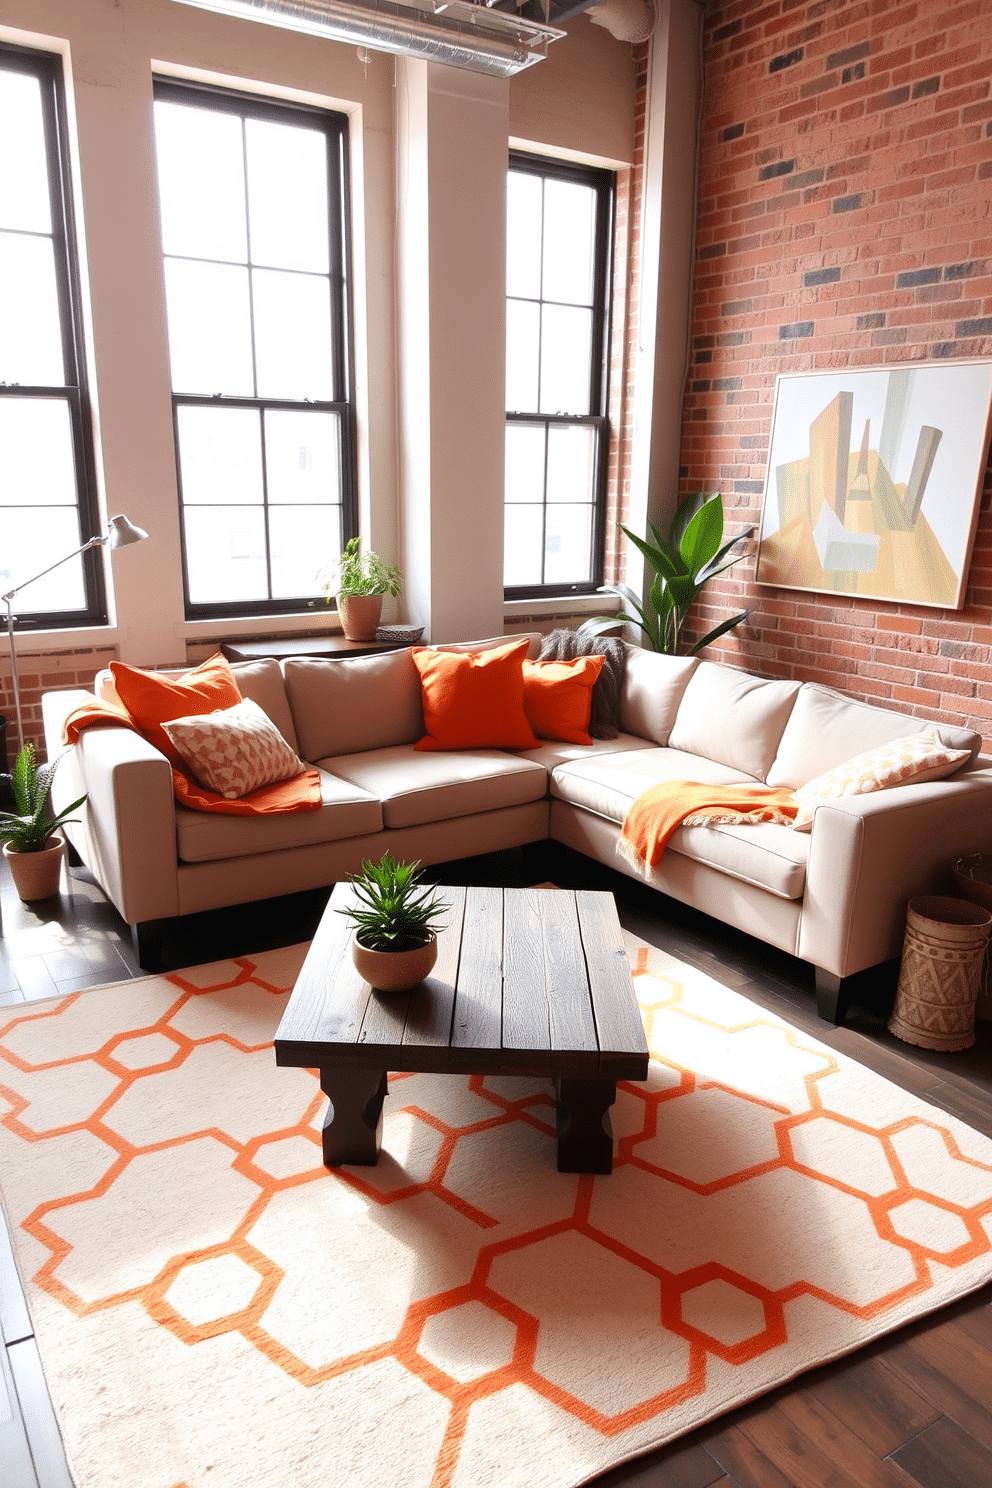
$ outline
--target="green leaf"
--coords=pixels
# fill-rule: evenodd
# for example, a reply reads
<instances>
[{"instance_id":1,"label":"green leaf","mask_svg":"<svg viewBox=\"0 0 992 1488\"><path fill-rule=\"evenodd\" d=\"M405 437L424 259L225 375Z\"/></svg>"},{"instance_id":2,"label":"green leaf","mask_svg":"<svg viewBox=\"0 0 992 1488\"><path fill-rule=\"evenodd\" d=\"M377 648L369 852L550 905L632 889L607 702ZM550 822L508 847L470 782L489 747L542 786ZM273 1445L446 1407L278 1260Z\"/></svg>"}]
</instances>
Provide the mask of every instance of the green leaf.
<instances>
[{"instance_id":1,"label":"green leaf","mask_svg":"<svg viewBox=\"0 0 992 1488\"><path fill-rule=\"evenodd\" d=\"M622 527L622 530L647 559L653 570L668 577L677 574L681 568L681 564L677 562L671 553L662 547L655 547L640 538L626 527Z\"/></svg>"},{"instance_id":2,"label":"green leaf","mask_svg":"<svg viewBox=\"0 0 992 1488\"><path fill-rule=\"evenodd\" d=\"M723 513L722 502L718 496L704 502L689 522L683 534L679 547L680 553L688 568L696 575L713 559L721 544L723 535Z\"/></svg>"},{"instance_id":3,"label":"green leaf","mask_svg":"<svg viewBox=\"0 0 992 1488\"><path fill-rule=\"evenodd\" d=\"M707 498L703 492L697 492L680 504L672 519L669 530L669 541L672 548L676 552L680 551L684 533L690 522Z\"/></svg>"},{"instance_id":4,"label":"green leaf","mask_svg":"<svg viewBox=\"0 0 992 1488\"><path fill-rule=\"evenodd\" d=\"M732 550L739 545L743 546L756 529L752 526L723 544L713 558L697 576L700 584L733 566L746 555L742 552L733 553Z\"/></svg>"},{"instance_id":5,"label":"green leaf","mask_svg":"<svg viewBox=\"0 0 992 1488\"><path fill-rule=\"evenodd\" d=\"M747 619L752 611L747 610L729 618L720 624L695 643L688 654L692 655Z\"/></svg>"}]
</instances>

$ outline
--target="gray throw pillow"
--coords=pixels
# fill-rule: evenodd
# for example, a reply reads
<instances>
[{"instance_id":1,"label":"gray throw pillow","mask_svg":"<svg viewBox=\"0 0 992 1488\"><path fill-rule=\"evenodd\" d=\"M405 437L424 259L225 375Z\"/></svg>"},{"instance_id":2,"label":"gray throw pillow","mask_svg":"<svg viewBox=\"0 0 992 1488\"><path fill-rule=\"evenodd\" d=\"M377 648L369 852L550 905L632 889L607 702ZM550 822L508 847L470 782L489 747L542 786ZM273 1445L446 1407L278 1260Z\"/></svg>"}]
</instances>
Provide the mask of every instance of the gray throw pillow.
<instances>
[{"instance_id":1,"label":"gray throw pillow","mask_svg":"<svg viewBox=\"0 0 992 1488\"><path fill-rule=\"evenodd\" d=\"M595 739L615 739L619 734L620 704L626 665L626 647L620 639L606 637L584 636L570 629L557 629L543 637L538 660L544 661L568 661L580 656L599 655L604 656L604 665L592 692L589 734Z\"/></svg>"}]
</instances>

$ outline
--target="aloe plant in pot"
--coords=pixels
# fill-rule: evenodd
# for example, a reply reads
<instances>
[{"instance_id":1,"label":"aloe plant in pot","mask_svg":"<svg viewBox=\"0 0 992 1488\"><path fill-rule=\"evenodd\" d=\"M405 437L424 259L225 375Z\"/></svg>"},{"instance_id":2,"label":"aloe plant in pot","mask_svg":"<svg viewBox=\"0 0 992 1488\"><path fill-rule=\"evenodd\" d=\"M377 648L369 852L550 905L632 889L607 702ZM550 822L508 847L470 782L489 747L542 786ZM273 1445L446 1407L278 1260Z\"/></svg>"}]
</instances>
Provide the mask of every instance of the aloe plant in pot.
<instances>
[{"instance_id":1,"label":"aloe plant in pot","mask_svg":"<svg viewBox=\"0 0 992 1488\"><path fill-rule=\"evenodd\" d=\"M86 793L53 817L50 812L49 800L53 776L62 756L40 766L36 763L34 745L27 743L19 750L12 773L1 777L12 789L15 812L0 812L0 839L19 897L28 902L54 896L58 888L64 842L56 829L67 821L78 820L70 815L87 800Z\"/></svg>"},{"instance_id":2,"label":"aloe plant in pot","mask_svg":"<svg viewBox=\"0 0 992 1488\"><path fill-rule=\"evenodd\" d=\"M361 552L358 536L349 539L339 559L319 576L327 599L335 598L345 635L349 640L373 640L380 621L383 601L386 593L395 598L400 594L402 583L401 571L388 564L374 551Z\"/></svg>"},{"instance_id":3,"label":"aloe plant in pot","mask_svg":"<svg viewBox=\"0 0 992 1488\"><path fill-rule=\"evenodd\" d=\"M652 524L648 524L652 540L645 540L621 524L621 529L642 554L655 574L645 603L625 584L603 585L604 591L615 593L628 602L635 614L592 617L579 627L579 634L598 635L627 623L640 626L649 649L677 655L683 642L683 630L687 616L705 583L744 558L744 545L755 529L751 528L724 542L724 514L721 494L717 492L707 497L700 491L679 505L670 524L667 538ZM723 621L688 647L692 655L747 619L751 611L745 610Z\"/></svg>"},{"instance_id":4,"label":"aloe plant in pot","mask_svg":"<svg viewBox=\"0 0 992 1488\"><path fill-rule=\"evenodd\" d=\"M365 859L360 872L349 876L357 902L340 911L356 925L352 946L353 961L362 976L373 986L384 991L405 991L418 984L431 971L437 956L437 930L449 906L439 899L435 886L422 884L421 864L397 862L387 852L377 864Z\"/></svg>"}]
</instances>

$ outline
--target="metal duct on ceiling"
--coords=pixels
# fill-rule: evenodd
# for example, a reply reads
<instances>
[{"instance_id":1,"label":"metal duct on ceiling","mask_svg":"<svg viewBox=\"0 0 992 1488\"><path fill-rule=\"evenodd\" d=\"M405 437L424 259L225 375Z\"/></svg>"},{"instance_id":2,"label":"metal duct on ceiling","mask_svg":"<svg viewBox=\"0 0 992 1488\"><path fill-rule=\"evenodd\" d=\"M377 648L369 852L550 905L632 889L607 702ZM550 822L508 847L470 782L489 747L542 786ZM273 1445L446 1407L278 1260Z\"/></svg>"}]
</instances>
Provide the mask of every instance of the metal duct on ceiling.
<instances>
[{"instance_id":1,"label":"metal duct on ceiling","mask_svg":"<svg viewBox=\"0 0 992 1488\"><path fill-rule=\"evenodd\" d=\"M506 78L545 58L549 44L566 34L559 29L470 0L370 0L370 4L358 0L174 0L184 4L241 19L249 19L375 50L418 57Z\"/></svg>"}]
</instances>

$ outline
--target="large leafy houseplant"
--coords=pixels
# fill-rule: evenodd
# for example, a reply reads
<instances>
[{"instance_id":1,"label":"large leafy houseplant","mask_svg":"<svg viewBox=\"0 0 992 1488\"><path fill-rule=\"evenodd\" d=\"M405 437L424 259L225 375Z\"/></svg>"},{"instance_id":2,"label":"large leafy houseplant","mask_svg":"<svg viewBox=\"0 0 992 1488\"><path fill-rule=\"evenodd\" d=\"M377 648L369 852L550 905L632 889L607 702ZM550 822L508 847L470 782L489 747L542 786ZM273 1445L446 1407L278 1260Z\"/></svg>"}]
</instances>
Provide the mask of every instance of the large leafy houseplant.
<instances>
[{"instance_id":1,"label":"large leafy houseplant","mask_svg":"<svg viewBox=\"0 0 992 1488\"><path fill-rule=\"evenodd\" d=\"M88 799L86 793L53 817L49 811L49 799L53 777L61 756L49 763L36 765L34 745L26 742L18 752L13 771L0 777L11 786L15 805L15 812L0 812L0 841L8 845L13 852L20 854L38 853L45 849L57 828L68 820L78 820L69 816Z\"/></svg>"},{"instance_id":2,"label":"large leafy houseplant","mask_svg":"<svg viewBox=\"0 0 992 1488\"><path fill-rule=\"evenodd\" d=\"M705 582L736 564L744 556L743 547L754 528L750 528L724 542L724 517L721 493L706 496L700 491L678 506L666 536L649 522L650 542L621 525L621 529L643 555L655 574L645 603L625 584L604 584L603 589L621 596L631 607L635 614L592 617L579 627L580 634L599 635L627 622L640 626L651 650L679 654L686 619ZM687 654L695 653L744 621L751 612L746 610L728 618L692 644Z\"/></svg>"}]
</instances>

